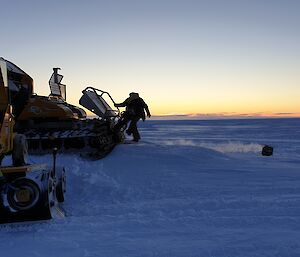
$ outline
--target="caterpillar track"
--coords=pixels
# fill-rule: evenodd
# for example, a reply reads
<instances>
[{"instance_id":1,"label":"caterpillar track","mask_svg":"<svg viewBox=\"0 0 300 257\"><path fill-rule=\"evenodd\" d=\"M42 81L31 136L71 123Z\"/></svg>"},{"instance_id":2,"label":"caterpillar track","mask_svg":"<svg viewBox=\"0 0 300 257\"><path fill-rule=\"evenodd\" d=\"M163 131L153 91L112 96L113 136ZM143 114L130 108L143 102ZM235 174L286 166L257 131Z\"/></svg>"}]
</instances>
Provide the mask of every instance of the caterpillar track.
<instances>
[{"instance_id":1,"label":"caterpillar track","mask_svg":"<svg viewBox=\"0 0 300 257\"><path fill-rule=\"evenodd\" d=\"M113 149L115 145L122 141L122 134L114 132L112 127L113 125L107 122L97 119L88 119L73 123L73 128L71 129L63 128L65 129L49 129L50 126L46 129L37 125L30 129L30 128L24 125L19 125L23 128L18 131L26 136L30 153L39 154L50 153L54 147L60 150L60 152L67 153L79 153L82 157L91 158L103 158ZM45 122L41 125L45 126ZM52 124L48 122L47 125Z\"/></svg>"}]
</instances>

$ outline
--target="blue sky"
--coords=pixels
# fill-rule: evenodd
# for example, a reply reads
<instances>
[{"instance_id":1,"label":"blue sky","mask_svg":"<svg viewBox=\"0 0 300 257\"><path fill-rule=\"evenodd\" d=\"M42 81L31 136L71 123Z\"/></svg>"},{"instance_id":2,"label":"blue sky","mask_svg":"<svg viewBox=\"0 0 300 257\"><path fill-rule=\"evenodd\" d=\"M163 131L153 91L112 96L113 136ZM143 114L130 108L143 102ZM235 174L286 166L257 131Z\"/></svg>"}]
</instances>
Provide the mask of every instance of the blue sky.
<instances>
[{"instance_id":1,"label":"blue sky","mask_svg":"<svg viewBox=\"0 0 300 257\"><path fill-rule=\"evenodd\" d=\"M48 80L52 67L61 66L68 89L68 100L76 105L84 86L91 85L109 91L117 101L121 101L132 91L138 91L149 104L155 114L224 113L299 113L300 85L300 17L300 1L293 0L281 1L262 0L194 1L189 0L133 1L55 1L1 1L2 16L1 29L2 36L1 47L1 56L14 62L30 74L35 81L35 92L48 95Z\"/></svg>"}]
</instances>

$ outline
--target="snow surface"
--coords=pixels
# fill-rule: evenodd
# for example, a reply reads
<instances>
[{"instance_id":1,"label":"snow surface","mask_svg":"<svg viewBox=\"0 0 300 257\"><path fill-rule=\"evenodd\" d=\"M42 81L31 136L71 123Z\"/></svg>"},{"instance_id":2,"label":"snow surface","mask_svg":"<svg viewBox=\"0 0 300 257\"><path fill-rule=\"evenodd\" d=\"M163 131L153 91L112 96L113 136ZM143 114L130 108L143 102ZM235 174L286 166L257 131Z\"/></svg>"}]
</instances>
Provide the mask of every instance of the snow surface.
<instances>
[{"instance_id":1,"label":"snow surface","mask_svg":"<svg viewBox=\"0 0 300 257\"><path fill-rule=\"evenodd\" d=\"M148 121L140 124L141 128L142 140L139 144L118 145L109 156L102 160L90 162L75 155L59 155L59 163L67 168L67 193L64 208L67 214L67 218L34 223L5 224L0 226L0 257L33 256L89 257L96 256L182 256L239 257L270 256L295 257L300 255L300 119L261 119L255 120L181 121ZM274 155L270 157L263 157L260 152L264 143L274 146ZM31 163L51 162L51 156L30 156Z\"/></svg>"}]
</instances>

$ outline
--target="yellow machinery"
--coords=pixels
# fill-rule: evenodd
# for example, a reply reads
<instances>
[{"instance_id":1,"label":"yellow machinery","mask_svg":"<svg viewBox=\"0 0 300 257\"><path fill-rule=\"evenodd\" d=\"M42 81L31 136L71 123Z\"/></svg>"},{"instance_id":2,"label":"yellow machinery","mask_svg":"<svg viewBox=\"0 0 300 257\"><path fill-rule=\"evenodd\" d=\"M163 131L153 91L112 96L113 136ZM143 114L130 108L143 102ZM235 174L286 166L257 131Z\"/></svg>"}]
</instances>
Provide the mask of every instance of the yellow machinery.
<instances>
[{"instance_id":1,"label":"yellow machinery","mask_svg":"<svg viewBox=\"0 0 300 257\"><path fill-rule=\"evenodd\" d=\"M29 150L34 153L46 153L54 147L58 148L62 152L79 152L82 156L96 158L101 158L111 151L115 145L121 141L123 137L122 132L115 132L113 128L119 116L119 112L112 110L102 97L103 95L99 96L96 91L86 90L83 91L83 101L79 101L84 107L91 106L100 107L102 113L97 112L98 117L92 119L87 117L86 112L81 108L67 103L66 98L66 87L62 82L63 76L58 73L59 68L54 68L49 81L50 91L50 96L41 96L33 93L33 82L32 78L16 65L6 60L2 59L6 64L8 68L7 78L9 86L9 92L16 122L15 130L20 133L25 135L29 146Z\"/></svg>"},{"instance_id":2,"label":"yellow machinery","mask_svg":"<svg viewBox=\"0 0 300 257\"><path fill-rule=\"evenodd\" d=\"M0 58L0 150L0 223L30 220L45 219L49 219L56 213L62 213L58 211L58 203L64 201L65 185L65 173L64 168L56 167L55 161L56 157L56 151L54 151L53 166L49 167L46 165L30 165L26 164L26 156L27 148L25 136L13 133L14 122L14 112L23 111L20 109L14 109L11 103L12 99L11 88L17 85L9 84L8 73L9 67L4 59ZM11 153L12 155L12 166L2 166L2 160L4 156ZM24 81L31 82L26 77Z\"/></svg>"},{"instance_id":3,"label":"yellow machinery","mask_svg":"<svg viewBox=\"0 0 300 257\"><path fill-rule=\"evenodd\" d=\"M13 129L14 123L10 105L9 104L9 92L8 88L7 81L6 64L4 62L0 62L0 70L1 68L0 77L0 129L1 127L0 134L0 158L3 158L3 154L4 155L12 151L13 147Z\"/></svg>"}]
</instances>

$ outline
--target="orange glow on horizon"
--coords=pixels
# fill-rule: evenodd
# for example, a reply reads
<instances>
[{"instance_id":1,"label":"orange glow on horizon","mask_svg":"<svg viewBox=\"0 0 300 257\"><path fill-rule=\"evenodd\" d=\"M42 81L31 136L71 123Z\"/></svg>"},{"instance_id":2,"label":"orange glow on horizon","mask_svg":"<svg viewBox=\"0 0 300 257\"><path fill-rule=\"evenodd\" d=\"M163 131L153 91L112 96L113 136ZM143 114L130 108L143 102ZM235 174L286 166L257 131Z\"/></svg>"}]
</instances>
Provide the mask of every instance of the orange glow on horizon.
<instances>
[{"instance_id":1,"label":"orange glow on horizon","mask_svg":"<svg viewBox=\"0 0 300 257\"><path fill-rule=\"evenodd\" d=\"M167 117L174 116L178 116L194 118L199 118L218 117L225 117L223 118L230 117L260 117L273 118L277 117L288 118L300 118L300 113L241 113L231 112L227 113L222 112L218 113L187 113L189 114L183 113L171 113L157 114L153 114L153 116Z\"/></svg>"}]
</instances>

